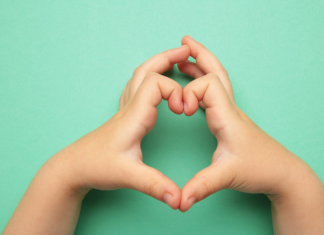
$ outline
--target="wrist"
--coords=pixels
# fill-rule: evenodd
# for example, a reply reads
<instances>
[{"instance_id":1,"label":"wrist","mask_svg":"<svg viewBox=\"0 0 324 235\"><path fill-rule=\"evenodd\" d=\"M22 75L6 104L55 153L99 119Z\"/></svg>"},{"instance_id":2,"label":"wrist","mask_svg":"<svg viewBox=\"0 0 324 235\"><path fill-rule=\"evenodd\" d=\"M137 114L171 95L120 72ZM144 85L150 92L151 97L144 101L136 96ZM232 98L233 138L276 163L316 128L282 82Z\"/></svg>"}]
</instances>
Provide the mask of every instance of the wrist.
<instances>
[{"instance_id":1,"label":"wrist","mask_svg":"<svg viewBox=\"0 0 324 235\"><path fill-rule=\"evenodd\" d=\"M41 168L38 174L40 174L44 177L50 178L53 184L58 188L64 193L71 196L82 200L85 196L90 190L90 188L83 187L80 182L76 180L78 177L75 170L71 165L69 156L66 155L65 151L61 151L48 160Z\"/></svg>"},{"instance_id":2,"label":"wrist","mask_svg":"<svg viewBox=\"0 0 324 235\"><path fill-rule=\"evenodd\" d=\"M80 212L83 198L85 194L76 191L69 186L63 179L61 175L56 172L52 159L49 159L39 170L31 182L4 231L4 234L73 234ZM35 223L36 220L37 226Z\"/></svg>"},{"instance_id":3,"label":"wrist","mask_svg":"<svg viewBox=\"0 0 324 235\"><path fill-rule=\"evenodd\" d=\"M295 163L290 165L290 167L286 169L285 176L278 185L277 183L277 189L271 194L267 194L267 195L271 202L284 201L285 197L290 200L293 198L302 197L307 192L319 191L323 190L323 185L322 183L316 174L307 164L297 157L295 156L298 160L294 162Z\"/></svg>"},{"instance_id":4,"label":"wrist","mask_svg":"<svg viewBox=\"0 0 324 235\"><path fill-rule=\"evenodd\" d=\"M271 207L274 230L275 234L323 234L324 230L324 226L323 222L324 216L324 188L322 183L315 173L307 166L309 169L300 172L295 176L295 180L291 181L291 185L287 189L285 193L281 194L268 196L271 201Z\"/></svg>"}]
</instances>

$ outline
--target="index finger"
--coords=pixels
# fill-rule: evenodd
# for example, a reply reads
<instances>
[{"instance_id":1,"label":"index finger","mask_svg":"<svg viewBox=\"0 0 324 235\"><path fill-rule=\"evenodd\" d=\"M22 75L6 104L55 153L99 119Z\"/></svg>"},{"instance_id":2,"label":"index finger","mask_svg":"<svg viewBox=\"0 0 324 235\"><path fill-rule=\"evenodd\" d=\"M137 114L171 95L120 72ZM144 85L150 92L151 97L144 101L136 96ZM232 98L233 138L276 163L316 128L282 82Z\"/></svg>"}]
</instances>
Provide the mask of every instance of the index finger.
<instances>
[{"instance_id":1,"label":"index finger","mask_svg":"<svg viewBox=\"0 0 324 235\"><path fill-rule=\"evenodd\" d=\"M203 72L206 74L213 73L217 74L223 84L229 95L232 101L234 102L234 98L232 86L227 72L216 56L205 47L205 46L198 42L188 35L187 35L183 37L182 42L181 40L182 45L188 45L190 48L190 56L196 59L196 63L199 68Z\"/></svg>"},{"instance_id":2,"label":"index finger","mask_svg":"<svg viewBox=\"0 0 324 235\"><path fill-rule=\"evenodd\" d=\"M134 98L128 107L134 111L130 112L132 116L132 120L137 120L145 130L145 132L141 138L151 131L155 124L157 116L157 110L156 106L159 105L162 99L167 100L169 105L170 110L177 114L183 113L182 92L182 87L176 81L157 73L153 72L148 74L145 78L143 82L138 89Z\"/></svg>"},{"instance_id":3,"label":"index finger","mask_svg":"<svg viewBox=\"0 0 324 235\"><path fill-rule=\"evenodd\" d=\"M187 60L190 55L190 49L188 45L184 45L174 49L170 49L154 56L149 59L135 69L131 82L129 92L129 99L133 98L138 88L148 73L153 72L161 74L165 72L170 69L170 67L177 63L182 62Z\"/></svg>"}]
</instances>

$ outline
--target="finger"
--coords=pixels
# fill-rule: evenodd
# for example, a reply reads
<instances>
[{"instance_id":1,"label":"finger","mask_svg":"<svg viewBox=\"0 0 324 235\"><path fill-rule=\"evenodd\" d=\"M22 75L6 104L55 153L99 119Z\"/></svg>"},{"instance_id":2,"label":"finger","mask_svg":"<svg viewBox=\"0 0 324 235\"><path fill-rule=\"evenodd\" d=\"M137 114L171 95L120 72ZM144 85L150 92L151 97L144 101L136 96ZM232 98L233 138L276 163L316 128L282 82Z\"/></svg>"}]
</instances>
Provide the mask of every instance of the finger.
<instances>
[{"instance_id":1,"label":"finger","mask_svg":"<svg viewBox=\"0 0 324 235\"><path fill-rule=\"evenodd\" d=\"M123 108L124 106L124 95L126 88L126 86L125 86L122 93L120 97L119 104L119 110Z\"/></svg>"},{"instance_id":2,"label":"finger","mask_svg":"<svg viewBox=\"0 0 324 235\"><path fill-rule=\"evenodd\" d=\"M177 63L187 60L190 54L189 46L185 45L178 48L168 50L154 56L135 69L131 82L129 97L129 100L133 98L138 88L142 82L144 78L149 72L153 72L161 74L169 70L171 66Z\"/></svg>"},{"instance_id":3,"label":"finger","mask_svg":"<svg viewBox=\"0 0 324 235\"><path fill-rule=\"evenodd\" d=\"M200 107L205 110L206 109L206 105L202 102L204 101L200 101L199 104Z\"/></svg>"},{"instance_id":4,"label":"finger","mask_svg":"<svg viewBox=\"0 0 324 235\"><path fill-rule=\"evenodd\" d=\"M168 71L172 70L174 66L174 64L170 65L170 67L168 69Z\"/></svg>"},{"instance_id":5,"label":"finger","mask_svg":"<svg viewBox=\"0 0 324 235\"><path fill-rule=\"evenodd\" d=\"M228 188L231 183L233 179L234 175L233 171L231 171L229 166L225 164L212 164L212 165L204 169L199 172L191 179L185 184L181 191L181 196L180 211L184 212L191 208L193 204L198 202L202 200L212 194L217 192L222 189Z\"/></svg>"},{"instance_id":6,"label":"finger","mask_svg":"<svg viewBox=\"0 0 324 235\"><path fill-rule=\"evenodd\" d=\"M190 48L190 56L192 56L195 60L196 58L196 63L201 70L206 74L210 73L214 73L217 74L227 91L232 101L234 101L234 97L231 83L229 79L227 71L225 69L216 56L212 53L204 46L200 43L194 40L194 39L187 35L183 37L182 42L181 40L182 45L188 45Z\"/></svg>"},{"instance_id":7,"label":"finger","mask_svg":"<svg viewBox=\"0 0 324 235\"><path fill-rule=\"evenodd\" d=\"M179 71L195 78L198 78L203 76L206 74L196 65L198 64L188 61L184 61L186 62L181 62L177 64Z\"/></svg>"},{"instance_id":8,"label":"finger","mask_svg":"<svg viewBox=\"0 0 324 235\"><path fill-rule=\"evenodd\" d=\"M145 79L139 88L134 99L134 105L146 106L150 106L155 108L163 99L168 101L169 106L170 110L177 114L181 114L183 112L182 99L182 87L178 83L171 79L165 76L161 75L157 73L151 72L145 78Z\"/></svg>"},{"instance_id":9,"label":"finger","mask_svg":"<svg viewBox=\"0 0 324 235\"><path fill-rule=\"evenodd\" d=\"M226 126L233 118L237 117L237 114L235 108L228 95L222 83L216 74L211 73L204 76L191 82L183 88L183 93L184 111L187 116L194 114L198 110L198 101L203 101L206 107L206 113L207 123L209 127L213 134L214 134L220 129Z\"/></svg>"},{"instance_id":10,"label":"finger","mask_svg":"<svg viewBox=\"0 0 324 235\"><path fill-rule=\"evenodd\" d=\"M140 123L141 127L144 127L143 132L142 131L143 136L150 132L154 126L157 116L157 110L156 106L163 100L161 99L168 100L169 109L177 114L183 113L182 94L182 87L178 83L171 79L160 74L151 72L145 78L143 82L139 88L134 98L130 103L130 107L132 110L132 120L136 120Z\"/></svg>"},{"instance_id":11,"label":"finger","mask_svg":"<svg viewBox=\"0 0 324 235\"><path fill-rule=\"evenodd\" d=\"M191 62L187 60L188 61L182 62L181 62L177 64L179 71L195 78L198 78L204 76L205 74L197 65L196 63ZM200 100L199 105L200 107L204 109L206 109L206 105L201 101Z\"/></svg>"},{"instance_id":12,"label":"finger","mask_svg":"<svg viewBox=\"0 0 324 235\"><path fill-rule=\"evenodd\" d=\"M124 107L129 101L129 88L131 81L131 80L130 78L125 87L124 100Z\"/></svg>"},{"instance_id":13,"label":"finger","mask_svg":"<svg viewBox=\"0 0 324 235\"><path fill-rule=\"evenodd\" d=\"M159 171L142 163L134 162L136 163L127 164L124 175L124 183L125 187L139 191L155 198L169 205L173 209L179 209L181 193L180 189L174 182Z\"/></svg>"}]
</instances>

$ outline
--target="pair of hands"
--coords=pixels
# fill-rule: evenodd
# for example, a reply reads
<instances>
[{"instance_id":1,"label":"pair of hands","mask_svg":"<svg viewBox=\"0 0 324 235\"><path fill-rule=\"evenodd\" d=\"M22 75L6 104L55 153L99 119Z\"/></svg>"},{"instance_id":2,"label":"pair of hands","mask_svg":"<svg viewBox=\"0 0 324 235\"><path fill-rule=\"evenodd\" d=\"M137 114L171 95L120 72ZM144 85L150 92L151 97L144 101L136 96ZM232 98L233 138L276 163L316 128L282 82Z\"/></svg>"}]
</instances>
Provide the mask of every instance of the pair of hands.
<instances>
[{"instance_id":1,"label":"pair of hands","mask_svg":"<svg viewBox=\"0 0 324 235\"><path fill-rule=\"evenodd\" d=\"M120 99L119 111L108 121L101 126L60 151L47 161L36 174L3 232L2 235L25 234L73 234L78 220L83 198L91 188L106 190L128 188L140 191L168 204L172 208L185 212L195 203L222 189L233 189L249 193L265 193L271 201L272 218L275 235L305 234L320 235L324 234L324 188L321 181L309 166L260 129L236 106L230 81L226 71L216 57L201 44L186 35L182 40L183 47L166 51L153 57L137 68L125 88ZM200 104L205 109L208 127L217 139L218 145L212 157L211 165L197 173L181 190L174 182L157 170L146 165L142 161L141 142L144 136L151 131L155 124L157 116L157 106L163 99L168 100L170 109L177 114L184 113L189 116L196 112ZM172 68L176 63L180 71L196 78L183 88L178 83L160 74ZM196 63L187 61L189 55L196 59Z\"/></svg>"},{"instance_id":2,"label":"pair of hands","mask_svg":"<svg viewBox=\"0 0 324 235\"><path fill-rule=\"evenodd\" d=\"M185 36L182 40L182 46L175 49L168 50L151 58L135 69L133 76L128 82L124 89L119 102L119 111L111 119L95 130L80 139L60 152L54 159L64 163L63 165L68 167L66 181L76 191L85 193L92 188L103 190L110 190L122 188L128 188L140 191L168 204L172 208L185 212L195 203L222 189L233 189L249 193L266 193L272 201L293 187L290 170L305 164L297 157L287 150L253 123L235 104L232 87L227 72L216 57L201 44L189 36ZM140 144L144 136L152 130L156 122L157 114L157 106L163 99L168 101L170 110L177 114L185 113L188 117L195 113L200 105L205 108L208 127L218 140L218 146L212 157L212 162L210 166L197 173L181 190L174 182L157 170L146 165L142 161L142 153ZM180 71L196 78L183 88L175 81L160 74L171 69L176 63ZM196 63L187 61L189 56L196 58Z\"/></svg>"}]
</instances>

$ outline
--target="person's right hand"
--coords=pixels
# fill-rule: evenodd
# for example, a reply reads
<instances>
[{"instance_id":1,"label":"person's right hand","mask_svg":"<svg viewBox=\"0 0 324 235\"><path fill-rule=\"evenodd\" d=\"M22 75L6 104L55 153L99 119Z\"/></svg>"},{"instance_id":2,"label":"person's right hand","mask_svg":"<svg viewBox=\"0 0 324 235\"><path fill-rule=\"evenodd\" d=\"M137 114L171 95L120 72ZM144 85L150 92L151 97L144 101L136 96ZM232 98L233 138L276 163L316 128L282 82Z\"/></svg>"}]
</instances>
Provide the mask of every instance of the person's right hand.
<instances>
[{"instance_id":1,"label":"person's right hand","mask_svg":"<svg viewBox=\"0 0 324 235\"><path fill-rule=\"evenodd\" d=\"M202 102L205 109L208 127L217 139L218 145L212 157L211 165L197 173L193 178L188 181L182 189L180 209L182 212L186 211L195 203L222 189L232 189L248 193L265 193L272 202L274 228L277 234L324 234L324 187L320 180L308 165L263 131L235 105L232 87L227 72L216 57L201 44L186 35L182 40L182 44L190 46L191 56L196 59L196 63L184 62L178 64L179 70L197 78L183 88L184 113L188 116L194 114L198 108L198 102Z\"/></svg>"},{"instance_id":2,"label":"person's right hand","mask_svg":"<svg viewBox=\"0 0 324 235\"><path fill-rule=\"evenodd\" d=\"M145 135L149 133L154 127L157 117L157 106L163 99L168 100L170 110L177 114L183 113L182 98L182 87L175 81L160 74L172 68L175 63L185 61L189 56L190 51L188 46L181 46L181 47L165 51L152 57L136 68L131 78L126 85L121 96L119 104L119 110L110 120L64 149L49 161L60 172L68 172L67 177L64 173L65 181L74 188L85 193L92 188L103 190L110 190L122 188L130 188L144 193L164 202L174 209L178 209L180 202L180 188L170 179L157 170L144 164L141 147L141 142Z\"/></svg>"},{"instance_id":3,"label":"person's right hand","mask_svg":"<svg viewBox=\"0 0 324 235\"><path fill-rule=\"evenodd\" d=\"M152 130L157 118L157 106L163 99L167 100L171 111L177 114L183 113L182 96L182 87L175 81L160 74L172 68L174 64L186 60L189 56L189 46L182 46L177 48L166 51L154 56L135 69L134 74L126 86L120 99L119 111L104 124L63 149L48 160L37 173L3 232L7 235L18 234L73 234L79 215L83 198L92 188L103 190L111 190L123 188L133 189L144 193L164 202L173 209L179 209L181 193L180 188L170 179L159 171L144 164L142 160L141 142L144 136Z\"/></svg>"}]
</instances>

